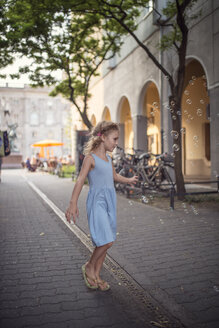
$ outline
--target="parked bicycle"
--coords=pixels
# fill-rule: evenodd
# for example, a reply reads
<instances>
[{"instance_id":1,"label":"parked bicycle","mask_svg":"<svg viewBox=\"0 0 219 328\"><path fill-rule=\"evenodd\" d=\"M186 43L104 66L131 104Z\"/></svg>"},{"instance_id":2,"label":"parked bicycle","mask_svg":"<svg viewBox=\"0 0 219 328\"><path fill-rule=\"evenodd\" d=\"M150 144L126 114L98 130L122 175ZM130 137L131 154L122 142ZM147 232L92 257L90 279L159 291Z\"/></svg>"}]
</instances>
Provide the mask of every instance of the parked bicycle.
<instances>
[{"instance_id":1,"label":"parked bicycle","mask_svg":"<svg viewBox=\"0 0 219 328\"><path fill-rule=\"evenodd\" d=\"M139 179L142 183L144 191L146 189L153 189L161 191L165 191L170 189L175 184L172 180L171 176L168 171L168 167L172 169L174 168L173 160L172 156L166 153L159 155L155 155L151 154L151 156L154 156L156 160L154 165L150 165L146 164L146 165L140 161L139 162L137 166L137 172L139 176Z\"/></svg>"},{"instance_id":2,"label":"parked bicycle","mask_svg":"<svg viewBox=\"0 0 219 328\"><path fill-rule=\"evenodd\" d=\"M159 155L155 155L147 152L139 154L139 150L134 150L134 154L127 154L119 147L120 156L115 158L117 170L118 173L126 177L130 177L134 175L138 175L139 179L135 186L129 186L117 183L115 185L116 190L123 193L126 193L127 197L132 196L144 195L147 190L164 191L168 191L172 187L174 187L174 183L168 170L174 168L173 157L166 153Z\"/></svg>"}]
</instances>

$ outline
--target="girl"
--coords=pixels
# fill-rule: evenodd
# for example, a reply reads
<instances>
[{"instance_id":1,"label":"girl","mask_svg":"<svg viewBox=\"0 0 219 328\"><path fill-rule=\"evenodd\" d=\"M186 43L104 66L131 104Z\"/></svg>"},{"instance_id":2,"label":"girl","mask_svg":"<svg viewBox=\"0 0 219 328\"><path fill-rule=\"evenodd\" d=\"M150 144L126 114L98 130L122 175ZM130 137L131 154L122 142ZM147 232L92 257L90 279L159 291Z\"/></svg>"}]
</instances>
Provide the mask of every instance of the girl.
<instances>
[{"instance_id":1,"label":"girl","mask_svg":"<svg viewBox=\"0 0 219 328\"><path fill-rule=\"evenodd\" d=\"M67 221L70 223L72 216L74 223L79 215L79 211L77 206L77 202L86 177L88 176L89 186L90 186L86 204L87 210L88 220L91 237L95 248L89 261L81 267L86 286L92 289L98 289L105 291L110 288L109 284L100 278L100 272L108 250L112 245L116 238L116 195L113 180L122 183L127 183L132 184L137 182L137 176L130 178L124 177L116 173L110 157L106 152L112 152L118 143L119 133L119 128L116 123L101 121L92 131L91 136L85 148L85 157L83 161L82 167L76 183L74 187L69 207L66 212Z\"/></svg>"}]
</instances>

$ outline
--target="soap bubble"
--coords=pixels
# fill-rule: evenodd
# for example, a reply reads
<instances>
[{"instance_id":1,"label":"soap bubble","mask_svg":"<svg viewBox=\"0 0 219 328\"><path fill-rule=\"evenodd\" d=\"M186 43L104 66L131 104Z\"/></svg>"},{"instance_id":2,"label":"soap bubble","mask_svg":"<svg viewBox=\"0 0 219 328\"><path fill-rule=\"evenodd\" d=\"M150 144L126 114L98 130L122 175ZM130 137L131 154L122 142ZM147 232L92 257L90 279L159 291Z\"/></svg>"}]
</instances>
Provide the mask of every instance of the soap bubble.
<instances>
[{"instance_id":1,"label":"soap bubble","mask_svg":"<svg viewBox=\"0 0 219 328\"><path fill-rule=\"evenodd\" d=\"M184 113L187 114L188 114L188 110L184 110Z\"/></svg>"},{"instance_id":2,"label":"soap bubble","mask_svg":"<svg viewBox=\"0 0 219 328\"><path fill-rule=\"evenodd\" d=\"M204 75L203 74L202 79L206 80L206 75Z\"/></svg>"},{"instance_id":3,"label":"soap bubble","mask_svg":"<svg viewBox=\"0 0 219 328\"><path fill-rule=\"evenodd\" d=\"M171 136L176 140L178 139L179 135L180 134L176 131L172 130L171 132Z\"/></svg>"},{"instance_id":4,"label":"soap bubble","mask_svg":"<svg viewBox=\"0 0 219 328\"><path fill-rule=\"evenodd\" d=\"M170 112L173 113L174 113L174 111L171 107Z\"/></svg>"},{"instance_id":5,"label":"soap bubble","mask_svg":"<svg viewBox=\"0 0 219 328\"><path fill-rule=\"evenodd\" d=\"M186 103L190 105L191 103L192 105L192 101L189 97L186 101Z\"/></svg>"},{"instance_id":6,"label":"soap bubble","mask_svg":"<svg viewBox=\"0 0 219 328\"><path fill-rule=\"evenodd\" d=\"M203 99L200 99L200 103L203 104L205 103Z\"/></svg>"},{"instance_id":7,"label":"soap bubble","mask_svg":"<svg viewBox=\"0 0 219 328\"><path fill-rule=\"evenodd\" d=\"M172 119L175 120L176 120L176 116L174 115L172 115Z\"/></svg>"},{"instance_id":8,"label":"soap bubble","mask_svg":"<svg viewBox=\"0 0 219 328\"><path fill-rule=\"evenodd\" d=\"M180 130L181 134L185 134L186 131L185 128L181 128Z\"/></svg>"},{"instance_id":9,"label":"soap bubble","mask_svg":"<svg viewBox=\"0 0 219 328\"><path fill-rule=\"evenodd\" d=\"M199 138L196 134L195 136L194 134L193 139L195 142L198 142Z\"/></svg>"},{"instance_id":10,"label":"soap bubble","mask_svg":"<svg viewBox=\"0 0 219 328\"><path fill-rule=\"evenodd\" d=\"M159 103L155 102L152 104L157 110L159 108L158 104Z\"/></svg>"},{"instance_id":11,"label":"soap bubble","mask_svg":"<svg viewBox=\"0 0 219 328\"><path fill-rule=\"evenodd\" d=\"M153 111L151 111L150 114L152 117L155 116L155 112Z\"/></svg>"},{"instance_id":12,"label":"soap bubble","mask_svg":"<svg viewBox=\"0 0 219 328\"><path fill-rule=\"evenodd\" d=\"M215 286L213 286L214 291L218 293L219 291L219 286L218 288L215 284Z\"/></svg>"},{"instance_id":13,"label":"soap bubble","mask_svg":"<svg viewBox=\"0 0 219 328\"><path fill-rule=\"evenodd\" d=\"M196 76L193 75L192 78L193 82L194 81L196 80Z\"/></svg>"},{"instance_id":14,"label":"soap bubble","mask_svg":"<svg viewBox=\"0 0 219 328\"><path fill-rule=\"evenodd\" d=\"M175 105L175 101L173 100L170 102L171 106L174 106Z\"/></svg>"},{"instance_id":15,"label":"soap bubble","mask_svg":"<svg viewBox=\"0 0 219 328\"><path fill-rule=\"evenodd\" d=\"M143 203L147 204L149 201L147 197L146 196L142 196L142 200L141 198L142 203Z\"/></svg>"},{"instance_id":16,"label":"soap bubble","mask_svg":"<svg viewBox=\"0 0 219 328\"><path fill-rule=\"evenodd\" d=\"M184 94L188 96L190 94L188 90L186 90L185 89Z\"/></svg>"},{"instance_id":17,"label":"soap bubble","mask_svg":"<svg viewBox=\"0 0 219 328\"><path fill-rule=\"evenodd\" d=\"M174 152L179 151L180 148L179 147L177 144L173 144L172 148Z\"/></svg>"},{"instance_id":18,"label":"soap bubble","mask_svg":"<svg viewBox=\"0 0 219 328\"><path fill-rule=\"evenodd\" d=\"M201 115L202 117L202 109L198 108L196 112L198 114L196 115L200 117Z\"/></svg>"},{"instance_id":19,"label":"soap bubble","mask_svg":"<svg viewBox=\"0 0 219 328\"><path fill-rule=\"evenodd\" d=\"M177 115L180 116L181 115L181 111L177 111Z\"/></svg>"},{"instance_id":20,"label":"soap bubble","mask_svg":"<svg viewBox=\"0 0 219 328\"><path fill-rule=\"evenodd\" d=\"M175 157L175 153L171 153L171 155L174 159Z\"/></svg>"},{"instance_id":21,"label":"soap bubble","mask_svg":"<svg viewBox=\"0 0 219 328\"><path fill-rule=\"evenodd\" d=\"M190 85L194 85L194 81L192 80L190 80L189 83Z\"/></svg>"},{"instance_id":22,"label":"soap bubble","mask_svg":"<svg viewBox=\"0 0 219 328\"><path fill-rule=\"evenodd\" d=\"M189 113L188 118L189 120L193 120L193 116L190 114Z\"/></svg>"},{"instance_id":23,"label":"soap bubble","mask_svg":"<svg viewBox=\"0 0 219 328\"><path fill-rule=\"evenodd\" d=\"M196 208L192 205L190 205L192 210L195 215L198 215L198 212Z\"/></svg>"}]
</instances>

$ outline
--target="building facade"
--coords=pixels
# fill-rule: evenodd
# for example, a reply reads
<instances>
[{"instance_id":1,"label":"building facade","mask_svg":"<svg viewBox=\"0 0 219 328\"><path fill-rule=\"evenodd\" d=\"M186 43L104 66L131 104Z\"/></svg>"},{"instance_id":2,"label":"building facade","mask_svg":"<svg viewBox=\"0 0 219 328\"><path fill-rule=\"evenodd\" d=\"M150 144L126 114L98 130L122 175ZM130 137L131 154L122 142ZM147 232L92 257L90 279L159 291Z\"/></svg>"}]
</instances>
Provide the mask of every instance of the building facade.
<instances>
[{"instance_id":1,"label":"building facade","mask_svg":"<svg viewBox=\"0 0 219 328\"><path fill-rule=\"evenodd\" d=\"M19 85L19 87L11 87L8 84L0 87L0 130L9 130L10 126L14 127L16 135L14 142L14 148L12 152L21 154L24 160L40 151L40 149L31 147L32 144L38 141L46 139L54 139L64 142L64 147L54 147L51 155L60 156L71 154L71 136L69 135L70 127L67 126L71 123L69 116L71 118L70 103L59 97L54 98L49 96L50 89L46 88L32 88L27 85Z\"/></svg>"},{"instance_id":2,"label":"building facade","mask_svg":"<svg viewBox=\"0 0 219 328\"><path fill-rule=\"evenodd\" d=\"M115 121L120 124L120 145L131 153L133 147L157 153L163 152L174 153L174 141L168 99L170 93L168 82L158 69L131 36L126 36L120 54L115 56L111 61L104 64L101 75L93 80L90 90L92 96L89 102L89 117L93 124L103 119ZM214 177L219 174L219 158L218 154L219 146L219 25L219 3L215 0L199 0L195 5L191 14L195 14L201 12L196 19L191 21L186 60L186 73L181 107L182 123L181 135L183 147L183 172L185 176L194 177ZM155 23L157 14L151 9L147 9L140 17L139 27L136 33L141 40L147 45L162 65L174 76L178 64L176 54L172 50L161 53L157 46L164 32ZM75 120L75 128L80 129L84 127L77 112L73 108ZM157 8L164 5L166 1L156 1Z\"/></svg>"}]
</instances>

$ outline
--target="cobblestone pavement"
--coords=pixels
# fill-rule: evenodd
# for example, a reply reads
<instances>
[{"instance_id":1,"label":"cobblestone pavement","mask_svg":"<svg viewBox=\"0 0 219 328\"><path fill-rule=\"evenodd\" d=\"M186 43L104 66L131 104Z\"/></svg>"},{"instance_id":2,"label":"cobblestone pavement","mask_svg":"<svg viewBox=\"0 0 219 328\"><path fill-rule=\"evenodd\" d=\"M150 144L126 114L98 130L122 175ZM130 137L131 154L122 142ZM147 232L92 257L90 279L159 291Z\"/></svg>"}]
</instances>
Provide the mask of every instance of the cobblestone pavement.
<instances>
[{"instance_id":1,"label":"cobblestone pavement","mask_svg":"<svg viewBox=\"0 0 219 328\"><path fill-rule=\"evenodd\" d=\"M181 209L172 212L151 207L118 196L118 237L116 242L109 253L138 283L164 307L188 327L201 328L215 328L219 326L219 231L218 212L214 209L200 209L184 204ZM27 179L31 181L51 199L63 212L66 208L72 192L73 184L70 179L63 179L45 174L37 173L31 174L25 173ZM84 186L79 202L80 217L77 225L89 235L85 209L85 203L88 187ZM39 205L34 208L36 211L34 217L42 221L37 224L41 225L45 223L42 217L42 213L38 211ZM3 184L5 179L9 177L9 171L3 171ZM15 206L11 210L15 217ZM21 184L21 178L16 178ZM55 235L61 236L56 231ZM40 213L41 219L37 217ZM79 271L80 263L77 267ZM32 198L35 199L32 192Z\"/></svg>"},{"instance_id":2,"label":"cobblestone pavement","mask_svg":"<svg viewBox=\"0 0 219 328\"><path fill-rule=\"evenodd\" d=\"M21 175L21 171L10 170L3 172L3 180L0 186L0 292L0 328L29 328L34 327L57 328L87 328L98 327L133 328L140 327L150 328L160 321L156 320L163 312L158 306L153 313L130 292L124 283L119 282L108 270L103 269L103 276L111 284L111 290L107 292L91 291L85 285L81 273L81 267L90 254L86 248L32 189ZM168 327L183 327L175 319L173 324L169 322ZM41 175L37 175L33 177L40 181Z\"/></svg>"}]
</instances>

